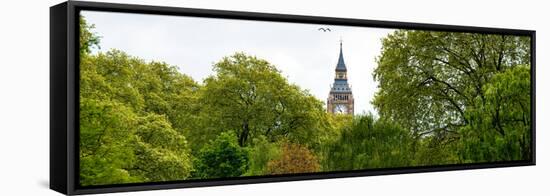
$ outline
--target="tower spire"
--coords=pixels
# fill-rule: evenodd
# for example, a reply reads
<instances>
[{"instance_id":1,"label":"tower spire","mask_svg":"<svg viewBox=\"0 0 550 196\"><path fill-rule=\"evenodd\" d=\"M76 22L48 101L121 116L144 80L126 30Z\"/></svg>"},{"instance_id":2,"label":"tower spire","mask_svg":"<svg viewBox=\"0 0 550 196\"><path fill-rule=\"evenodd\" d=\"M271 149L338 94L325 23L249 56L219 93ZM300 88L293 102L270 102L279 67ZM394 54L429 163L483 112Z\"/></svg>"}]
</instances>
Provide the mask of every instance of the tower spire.
<instances>
[{"instance_id":1,"label":"tower spire","mask_svg":"<svg viewBox=\"0 0 550 196\"><path fill-rule=\"evenodd\" d=\"M346 68L343 56L342 45L342 40L340 37L340 50L339 57L336 69L338 71L347 71L347 68Z\"/></svg>"}]
</instances>

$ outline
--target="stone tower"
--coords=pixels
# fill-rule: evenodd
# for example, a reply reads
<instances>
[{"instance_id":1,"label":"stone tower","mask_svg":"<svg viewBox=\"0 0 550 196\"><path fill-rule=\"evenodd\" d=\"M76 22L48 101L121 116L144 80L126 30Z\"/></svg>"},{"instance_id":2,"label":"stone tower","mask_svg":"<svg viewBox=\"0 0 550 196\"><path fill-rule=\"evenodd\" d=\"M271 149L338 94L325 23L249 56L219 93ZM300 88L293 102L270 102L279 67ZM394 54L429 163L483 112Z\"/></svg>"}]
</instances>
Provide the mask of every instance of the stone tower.
<instances>
[{"instance_id":1,"label":"stone tower","mask_svg":"<svg viewBox=\"0 0 550 196\"><path fill-rule=\"evenodd\" d=\"M337 114L354 114L354 100L351 88L348 83L347 69L344 60L342 49L342 41L340 41L340 51L338 60L337 65L335 71L335 76L334 83L332 84L330 92L327 101L327 112Z\"/></svg>"}]
</instances>

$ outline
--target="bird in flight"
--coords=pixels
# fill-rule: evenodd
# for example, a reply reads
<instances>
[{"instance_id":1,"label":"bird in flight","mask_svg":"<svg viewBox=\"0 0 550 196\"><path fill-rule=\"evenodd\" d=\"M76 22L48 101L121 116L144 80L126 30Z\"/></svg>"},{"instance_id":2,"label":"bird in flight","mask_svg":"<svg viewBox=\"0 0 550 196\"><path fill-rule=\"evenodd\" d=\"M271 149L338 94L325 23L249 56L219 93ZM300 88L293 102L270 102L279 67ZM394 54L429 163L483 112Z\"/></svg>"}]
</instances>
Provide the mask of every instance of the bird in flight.
<instances>
[{"instance_id":1,"label":"bird in flight","mask_svg":"<svg viewBox=\"0 0 550 196\"><path fill-rule=\"evenodd\" d=\"M318 31L319 31L328 32L326 31L330 32L332 30L329 28L319 28Z\"/></svg>"}]
</instances>

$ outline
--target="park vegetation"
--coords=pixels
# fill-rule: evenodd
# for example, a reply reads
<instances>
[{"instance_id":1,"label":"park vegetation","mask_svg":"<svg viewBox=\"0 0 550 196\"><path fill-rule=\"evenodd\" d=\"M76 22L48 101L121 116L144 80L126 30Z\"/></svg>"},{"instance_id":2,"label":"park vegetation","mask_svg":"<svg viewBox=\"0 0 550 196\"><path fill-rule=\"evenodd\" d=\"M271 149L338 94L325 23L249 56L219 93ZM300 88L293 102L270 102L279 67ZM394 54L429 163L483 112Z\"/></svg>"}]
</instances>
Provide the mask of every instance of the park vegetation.
<instances>
[{"instance_id":1,"label":"park vegetation","mask_svg":"<svg viewBox=\"0 0 550 196\"><path fill-rule=\"evenodd\" d=\"M326 113L323 102L304 89L288 81L275 66L264 60L242 53L230 54L212 65L213 74L203 81L196 81L174 66L161 62L148 62L115 49L105 52L92 53L92 48L100 46L100 37L93 32L93 26L80 19L80 184L84 186L95 185L272 175L385 168L527 160L531 159L530 49L528 37L448 32L397 30L382 40L383 45L373 77L380 85L372 102L379 114L335 115Z\"/></svg>"}]
</instances>

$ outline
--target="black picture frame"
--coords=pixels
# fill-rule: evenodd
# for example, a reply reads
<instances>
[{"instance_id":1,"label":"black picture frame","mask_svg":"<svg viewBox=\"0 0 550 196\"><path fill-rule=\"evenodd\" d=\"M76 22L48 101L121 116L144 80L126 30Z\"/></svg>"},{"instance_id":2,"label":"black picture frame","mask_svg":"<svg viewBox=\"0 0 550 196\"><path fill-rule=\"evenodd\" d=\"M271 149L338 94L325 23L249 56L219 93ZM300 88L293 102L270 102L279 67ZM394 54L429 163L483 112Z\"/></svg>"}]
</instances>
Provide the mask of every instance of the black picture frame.
<instances>
[{"instance_id":1,"label":"black picture frame","mask_svg":"<svg viewBox=\"0 0 550 196\"><path fill-rule=\"evenodd\" d=\"M153 6L73 1L69 1L50 7L50 188L66 195L166 189L256 183L320 179L365 176L458 170L506 167L535 165L536 150L535 145L536 112L535 101L535 59L535 31L529 30L508 29L432 24L355 19L294 15L214 10ZM199 17L299 23L339 25L363 27L396 28L442 31L479 33L484 34L499 34L529 36L531 40L531 113L532 117L531 136L532 160L514 161L452 165L373 169L357 171L327 172L307 174L295 174L203 180L192 180L168 182L142 183L83 187L78 184L79 172L79 144L79 127L78 123L79 107L79 49L78 19L80 10L117 12L180 16L192 16Z\"/></svg>"}]
</instances>

